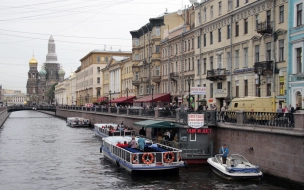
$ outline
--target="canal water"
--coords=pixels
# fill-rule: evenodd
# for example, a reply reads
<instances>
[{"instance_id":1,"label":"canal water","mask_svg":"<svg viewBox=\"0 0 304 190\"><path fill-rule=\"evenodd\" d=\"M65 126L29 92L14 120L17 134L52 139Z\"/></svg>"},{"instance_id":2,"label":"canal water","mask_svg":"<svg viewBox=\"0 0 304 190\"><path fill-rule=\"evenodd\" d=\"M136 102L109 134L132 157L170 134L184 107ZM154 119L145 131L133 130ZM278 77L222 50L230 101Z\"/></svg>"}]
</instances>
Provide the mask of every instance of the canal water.
<instances>
[{"instance_id":1,"label":"canal water","mask_svg":"<svg viewBox=\"0 0 304 190\"><path fill-rule=\"evenodd\" d=\"M92 129L88 128L73 128L66 126L65 120L42 113L34 111L21 111L12 113L0 130L0 190L14 190L18 189L27 190L38 190L45 189L49 190L66 189L80 190L121 189L230 189L279 189L285 189L275 184L268 182L266 178L262 184L252 181L227 181L220 178L213 174L209 166L198 166L180 170L179 174L173 175L162 175L161 172L155 176L148 175L134 176L129 175L126 171L117 169L115 165L106 160L99 152L101 142L99 138L94 136Z\"/></svg>"}]
</instances>

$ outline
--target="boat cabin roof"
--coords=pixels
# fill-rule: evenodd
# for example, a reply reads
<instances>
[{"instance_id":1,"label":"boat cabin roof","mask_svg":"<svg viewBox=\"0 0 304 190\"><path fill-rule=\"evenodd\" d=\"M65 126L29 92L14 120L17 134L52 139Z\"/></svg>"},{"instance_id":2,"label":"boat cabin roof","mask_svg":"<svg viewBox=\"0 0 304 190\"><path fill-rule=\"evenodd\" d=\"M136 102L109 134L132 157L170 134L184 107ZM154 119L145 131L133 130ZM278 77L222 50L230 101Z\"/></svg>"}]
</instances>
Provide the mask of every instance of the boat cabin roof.
<instances>
[{"instance_id":1,"label":"boat cabin roof","mask_svg":"<svg viewBox=\"0 0 304 190\"><path fill-rule=\"evenodd\" d=\"M110 126L117 127L118 125L119 124L109 123L97 123L93 125L96 126L100 128L103 127L108 126L109 127Z\"/></svg>"}]
</instances>

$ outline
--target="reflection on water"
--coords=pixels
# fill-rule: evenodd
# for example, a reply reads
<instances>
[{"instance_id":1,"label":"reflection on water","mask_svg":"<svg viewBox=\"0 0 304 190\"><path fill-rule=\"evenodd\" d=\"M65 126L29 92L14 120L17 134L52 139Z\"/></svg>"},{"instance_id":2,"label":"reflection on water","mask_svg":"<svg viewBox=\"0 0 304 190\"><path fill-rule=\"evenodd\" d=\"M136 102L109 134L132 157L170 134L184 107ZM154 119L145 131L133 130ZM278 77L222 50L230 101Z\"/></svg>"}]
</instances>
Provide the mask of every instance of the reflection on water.
<instances>
[{"instance_id":1,"label":"reflection on water","mask_svg":"<svg viewBox=\"0 0 304 190\"><path fill-rule=\"evenodd\" d=\"M140 175L132 176L124 170L116 168L116 165L111 163L99 153L100 139L94 136L92 129L88 128L71 128L66 125L65 120L41 113L33 111L21 111L12 113L6 122L0 130L0 189L3 190L27 189L31 190L36 189L125 189L247 189L284 189L270 184L266 181L262 184L252 181L231 182L222 179L213 174L209 166L198 166L187 169L181 169L179 174L175 175L163 175L160 171L158 175Z\"/></svg>"}]
</instances>

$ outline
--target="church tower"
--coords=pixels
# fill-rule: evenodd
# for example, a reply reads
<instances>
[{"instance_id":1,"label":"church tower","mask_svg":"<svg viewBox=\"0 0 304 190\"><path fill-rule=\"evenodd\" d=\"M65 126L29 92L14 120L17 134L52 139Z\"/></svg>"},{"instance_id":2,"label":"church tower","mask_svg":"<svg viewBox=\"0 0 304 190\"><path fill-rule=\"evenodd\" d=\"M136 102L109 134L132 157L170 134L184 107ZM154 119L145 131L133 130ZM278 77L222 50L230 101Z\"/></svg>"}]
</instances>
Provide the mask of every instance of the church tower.
<instances>
[{"instance_id":1,"label":"church tower","mask_svg":"<svg viewBox=\"0 0 304 190\"><path fill-rule=\"evenodd\" d=\"M29 62L29 68L27 84L27 94L29 97L29 104L32 105L36 105L38 102L38 95L37 97L38 89L38 80L39 76L37 68L38 64L38 63L34 57L34 55L31 60Z\"/></svg>"}]
</instances>

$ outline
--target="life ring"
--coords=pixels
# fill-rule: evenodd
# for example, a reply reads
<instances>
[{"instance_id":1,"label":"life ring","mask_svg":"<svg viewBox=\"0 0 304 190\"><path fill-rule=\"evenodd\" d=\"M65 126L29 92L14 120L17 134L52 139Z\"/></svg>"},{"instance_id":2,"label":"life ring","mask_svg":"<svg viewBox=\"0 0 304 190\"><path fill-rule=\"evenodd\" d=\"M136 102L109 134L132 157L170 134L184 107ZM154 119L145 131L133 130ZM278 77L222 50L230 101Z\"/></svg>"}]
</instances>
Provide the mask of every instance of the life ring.
<instances>
[{"instance_id":1,"label":"life ring","mask_svg":"<svg viewBox=\"0 0 304 190\"><path fill-rule=\"evenodd\" d=\"M174 156L173 152L166 152L164 155L163 159L165 163L172 163L174 160ZM170 157L171 155L171 159Z\"/></svg>"},{"instance_id":2,"label":"life ring","mask_svg":"<svg viewBox=\"0 0 304 190\"><path fill-rule=\"evenodd\" d=\"M138 164L137 156L138 155L134 154L132 156L132 163L134 164Z\"/></svg>"},{"instance_id":3,"label":"life ring","mask_svg":"<svg viewBox=\"0 0 304 190\"><path fill-rule=\"evenodd\" d=\"M144 153L142 157L142 162L145 164L150 164L154 162L154 155L151 153Z\"/></svg>"}]
</instances>

